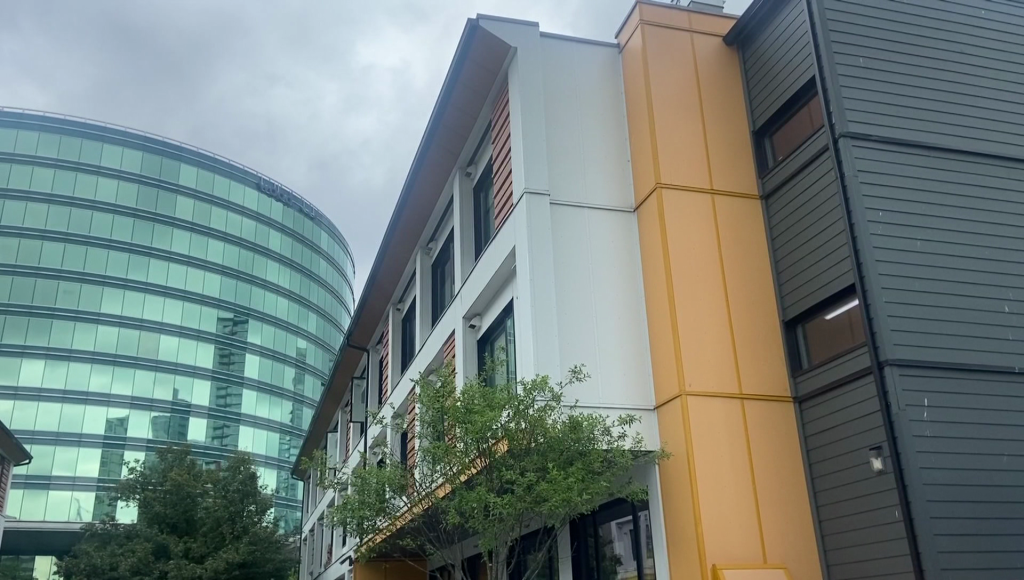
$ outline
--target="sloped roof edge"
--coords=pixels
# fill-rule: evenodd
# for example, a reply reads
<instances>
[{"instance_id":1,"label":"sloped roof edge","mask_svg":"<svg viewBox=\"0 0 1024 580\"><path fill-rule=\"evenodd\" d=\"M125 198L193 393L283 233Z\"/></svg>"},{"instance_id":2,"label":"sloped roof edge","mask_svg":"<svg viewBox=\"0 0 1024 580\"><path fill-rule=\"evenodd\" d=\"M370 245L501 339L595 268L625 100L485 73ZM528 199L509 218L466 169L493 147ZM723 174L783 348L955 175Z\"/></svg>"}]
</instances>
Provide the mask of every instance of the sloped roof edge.
<instances>
[{"instance_id":1,"label":"sloped roof edge","mask_svg":"<svg viewBox=\"0 0 1024 580\"><path fill-rule=\"evenodd\" d=\"M310 423L292 472L293 476L300 478L304 475L300 460L312 454L331 426L335 410L340 406L365 350L369 349L380 320L385 313L423 231L465 144L513 47L479 25L478 18L470 18L467 22L412 162L379 248L354 311L341 347Z\"/></svg>"}]
</instances>

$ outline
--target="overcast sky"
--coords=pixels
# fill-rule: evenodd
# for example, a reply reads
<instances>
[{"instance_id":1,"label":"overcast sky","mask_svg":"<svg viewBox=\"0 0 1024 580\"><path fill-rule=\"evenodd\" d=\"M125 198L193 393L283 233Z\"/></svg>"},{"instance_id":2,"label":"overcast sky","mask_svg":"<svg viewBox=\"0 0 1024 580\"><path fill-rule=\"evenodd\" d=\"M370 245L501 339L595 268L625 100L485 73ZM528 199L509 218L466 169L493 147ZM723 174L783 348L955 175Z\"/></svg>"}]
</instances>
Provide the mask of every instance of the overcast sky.
<instances>
[{"instance_id":1,"label":"overcast sky","mask_svg":"<svg viewBox=\"0 0 1024 580\"><path fill-rule=\"evenodd\" d=\"M168 136L217 153L254 168L278 180L314 202L341 230L355 253L357 294L369 269L466 19L480 12L541 22L541 30L610 41L633 0L372 0L368 1L146 0L6 0L0 20L0 105L34 108L92 118ZM727 0L727 12L740 13L751 0Z\"/></svg>"}]
</instances>

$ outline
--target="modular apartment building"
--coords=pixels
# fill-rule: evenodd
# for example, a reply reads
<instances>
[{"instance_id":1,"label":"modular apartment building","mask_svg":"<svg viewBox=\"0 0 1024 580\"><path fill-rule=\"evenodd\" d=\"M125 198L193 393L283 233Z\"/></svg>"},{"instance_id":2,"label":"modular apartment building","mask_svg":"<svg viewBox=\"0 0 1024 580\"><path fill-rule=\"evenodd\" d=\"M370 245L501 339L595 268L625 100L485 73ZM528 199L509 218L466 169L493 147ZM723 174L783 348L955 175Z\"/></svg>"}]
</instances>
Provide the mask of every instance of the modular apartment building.
<instances>
[{"instance_id":1,"label":"modular apartment building","mask_svg":"<svg viewBox=\"0 0 1024 580\"><path fill-rule=\"evenodd\" d=\"M458 377L476 373L481 357L499 343L513 357L509 377L562 376L572 364L585 364L593 378L566 395L589 411L638 413L644 438L653 447L663 442L675 456L662 466L636 474L650 489L650 501L634 510L615 502L581 519L616 548L621 577L710 573L710 566L783 561L802 578L817 578L818 561L792 402L788 394L780 328L772 301L773 291L735 52L721 41L733 17L640 4L625 25L639 37L642 19L692 18L721 82L721 129L744 148L738 162L726 147L712 171L724 181L684 198L682 179L668 174L684 152L664 150L662 180L642 181L638 175L658 162L638 149L626 108L651 90L639 65L648 58L637 43L597 42L542 33L537 24L482 16L469 21L353 319L351 329L299 455L325 448L329 457L353 467L368 444L386 438L405 438L412 455L416 446L412 377L453 356ZM340 578L352 569L351 555L357 539L324 527L321 515L336 501L299 468L295 473L307 481L303 525L303 577ZM556 552L559 577L594 574L602 568L584 557L572 530L563 530ZM410 418L405 433L360 430L366 400L372 410L385 401ZM356 577L416 573L396 562L355 565ZM675 115L674 95L657 94L656 114ZM754 481L773 490L773 500L758 507ZM668 44L693 41L685 35L667 39ZM737 361L741 361L744 386L736 378ZM726 184L734 173L744 186Z\"/></svg>"},{"instance_id":2,"label":"modular apartment building","mask_svg":"<svg viewBox=\"0 0 1024 580\"><path fill-rule=\"evenodd\" d=\"M412 378L452 358L459 378L476 374L485 352L505 351L507 377L562 376L571 365L584 364L593 378L566 394L586 411L639 414L644 439L656 448L659 440L645 319L639 247L631 181L618 46L611 42L592 42L541 33L537 24L482 16L468 22L352 320L351 328L300 455L324 448L332 459L354 467L367 447L382 440L397 448L396 437L407 438L409 459L415 457L415 408ZM352 570L351 555L358 539L325 528L320 518L336 498L317 489L311 474L295 470L309 485L304 509L302 577L342 578ZM655 545L639 557L641 567L664 569L666 549L658 522L664 521L656 493L648 506L638 506L636 522L628 516L619 531L643 529ZM365 399L371 410L385 403L409 418L404 434L383 428L360 431ZM396 562L356 567L355 576L414 573ZM569 532L564 531L558 545L560 574L571 575ZM594 516L610 532L622 506L610 505L608 510ZM657 489L656 471L650 469L636 475Z\"/></svg>"},{"instance_id":3,"label":"modular apartment building","mask_svg":"<svg viewBox=\"0 0 1024 580\"><path fill-rule=\"evenodd\" d=\"M864 577L1005 579L1024 577L1024 307L1021 291L1024 286L1024 108L1024 4L997 0L907 1L784 0L754 3L725 39L740 52L752 135L755 141L780 310L790 340L787 345L826 571L834 578ZM848 330L822 333L823 327L846 325Z\"/></svg>"},{"instance_id":4,"label":"modular apartment building","mask_svg":"<svg viewBox=\"0 0 1024 580\"><path fill-rule=\"evenodd\" d=\"M355 322L300 454L322 448L352 465L367 440L357 427L366 388L371 408L386 396L407 402L409 376L453 356L462 377L495 340L515 348L515 376L558 375L573 363L587 363L595 378L574 394L592 408L640 412L645 433L674 454L647 476L651 496L644 520L621 519L611 507L584 520L645 527L640 553L620 551L618 577L851 579L858 578L1019 578L1024 572L1024 387L1021 301L1024 224L1021 117L1024 6L1002 1L756 0L738 21L705 2L682 7L650 2L634 4L613 45L540 33L537 25L483 16L470 20L356 313ZM323 528L318 519L335 499L307 484L303 529L303 577L422 577L418 570L387 562L352 565L353 538ZM441 332L414 302L433 304L434 265L454 254L454 291ZM558 545L558 577L604 579L599 567L580 565L585 551L569 530ZM490 163L493 188L476 186L480 166ZM406 404L409 442L415 448L415 406ZM497 71L476 85L467 84L482 67ZM492 236L483 207L496 207Z\"/></svg>"}]
</instances>

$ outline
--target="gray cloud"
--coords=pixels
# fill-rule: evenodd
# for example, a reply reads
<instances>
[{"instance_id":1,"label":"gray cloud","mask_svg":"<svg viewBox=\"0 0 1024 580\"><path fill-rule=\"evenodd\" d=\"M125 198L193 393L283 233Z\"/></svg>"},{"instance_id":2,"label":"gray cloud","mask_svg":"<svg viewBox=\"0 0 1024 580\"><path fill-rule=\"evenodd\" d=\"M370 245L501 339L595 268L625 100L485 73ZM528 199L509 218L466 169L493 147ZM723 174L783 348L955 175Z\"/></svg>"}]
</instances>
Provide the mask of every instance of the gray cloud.
<instances>
[{"instance_id":1,"label":"gray cloud","mask_svg":"<svg viewBox=\"0 0 1024 580\"><path fill-rule=\"evenodd\" d=\"M628 0L522 0L513 3L490 0L383 0L364 2L217 0L88 0L10 0L0 21L0 104L84 116L168 136L221 154L273 176L312 201L338 225L352 246L357 263L357 293L372 262L393 205L467 17L483 12L537 21L545 31L610 40L632 2ZM750 0L729 0L728 11L741 12Z\"/></svg>"}]
</instances>

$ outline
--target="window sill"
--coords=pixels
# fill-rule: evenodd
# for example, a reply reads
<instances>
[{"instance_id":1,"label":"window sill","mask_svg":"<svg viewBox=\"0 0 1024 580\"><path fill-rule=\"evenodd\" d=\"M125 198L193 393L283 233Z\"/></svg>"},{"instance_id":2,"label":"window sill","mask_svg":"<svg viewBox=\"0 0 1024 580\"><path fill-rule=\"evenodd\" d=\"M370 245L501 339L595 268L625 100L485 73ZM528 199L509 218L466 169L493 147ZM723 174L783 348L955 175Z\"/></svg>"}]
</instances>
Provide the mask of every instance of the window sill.
<instances>
[{"instance_id":1,"label":"window sill","mask_svg":"<svg viewBox=\"0 0 1024 580\"><path fill-rule=\"evenodd\" d=\"M813 365L793 372L792 375L795 380L813 372L818 371L839 360L866 347L868 342L864 341L831 356Z\"/></svg>"}]
</instances>

